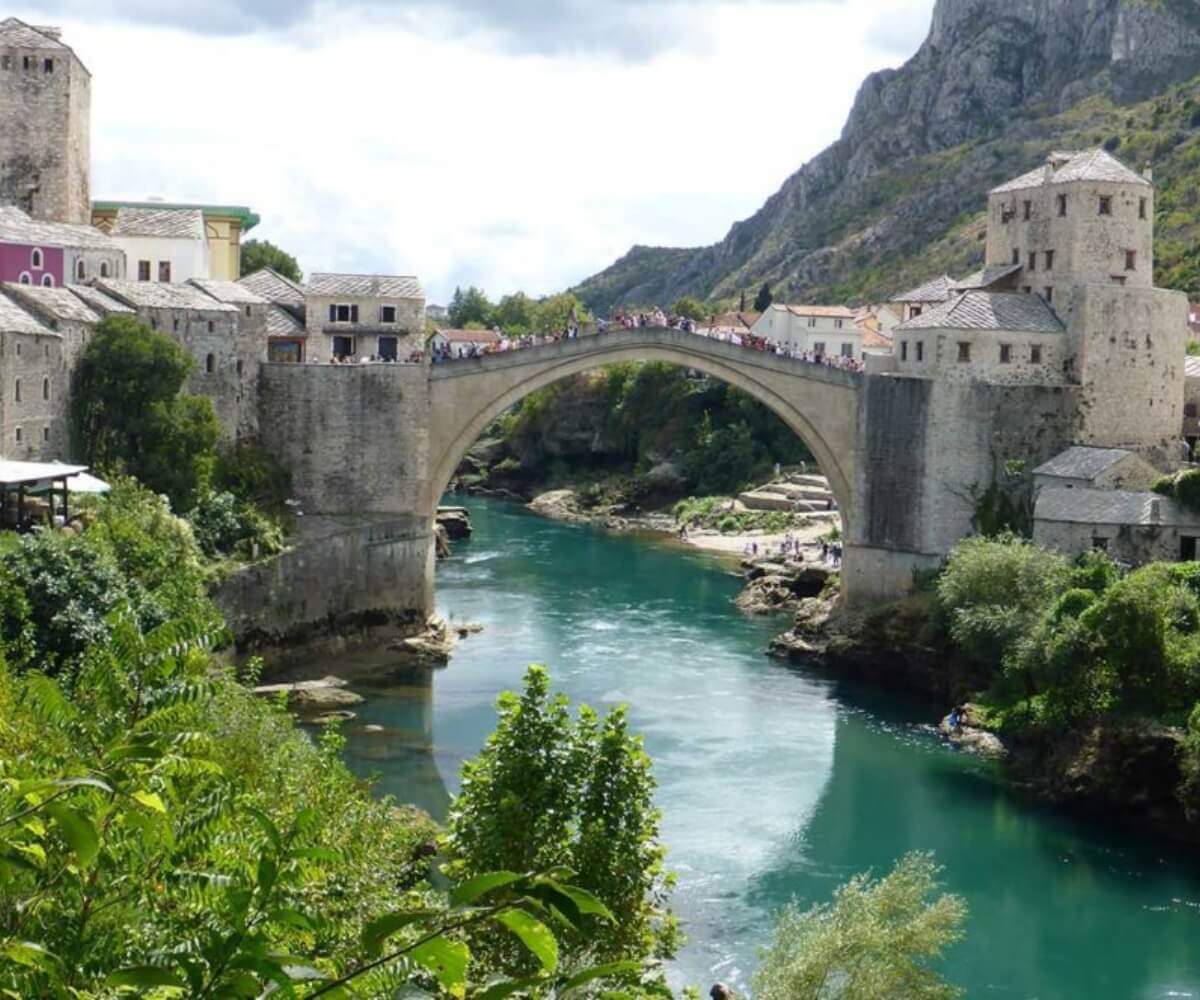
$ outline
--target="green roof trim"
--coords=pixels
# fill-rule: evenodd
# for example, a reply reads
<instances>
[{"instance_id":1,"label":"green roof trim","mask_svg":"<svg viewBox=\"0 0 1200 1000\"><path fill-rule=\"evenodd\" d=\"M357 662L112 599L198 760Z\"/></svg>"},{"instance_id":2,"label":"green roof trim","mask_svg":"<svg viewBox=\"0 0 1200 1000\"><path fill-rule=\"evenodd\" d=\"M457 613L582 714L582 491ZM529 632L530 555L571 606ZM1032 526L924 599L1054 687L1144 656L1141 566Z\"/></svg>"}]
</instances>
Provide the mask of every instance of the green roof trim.
<instances>
[{"instance_id":1,"label":"green roof trim","mask_svg":"<svg viewBox=\"0 0 1200 1000\"><path fill-rule=\"evenodd\" d=\"M239 219L242 223L242 232L248 232L261 222L260 216L245 206L236 206L158 202L120 201L93 201L92 206L93 211L116 211L123 207L166 210L179 209L200 210L206 214L227 216Z\"/></svg>"}]
</instances>

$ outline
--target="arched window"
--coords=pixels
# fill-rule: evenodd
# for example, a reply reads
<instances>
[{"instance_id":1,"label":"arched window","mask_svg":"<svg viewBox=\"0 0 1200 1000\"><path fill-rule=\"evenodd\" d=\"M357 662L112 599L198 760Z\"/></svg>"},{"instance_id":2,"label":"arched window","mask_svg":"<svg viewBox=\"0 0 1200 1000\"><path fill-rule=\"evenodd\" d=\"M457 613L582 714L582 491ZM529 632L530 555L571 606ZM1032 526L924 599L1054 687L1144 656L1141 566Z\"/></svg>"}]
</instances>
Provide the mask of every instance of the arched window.
<instances>
[{"instance_id":1,"label":"arched window","mask_svg":"<svg viewBox=\"0 0 1200 1000\"><path fill-rule=\"evenodd\" d=\"M39 270L43 268L43 251L39 248L34 248L31 253L31 269Z\"/></svg>"},{"instance_id":2,"label":"arched window","mask_svg":"<svg viewBox=\"0 0 1200 1000\"><path fill-rule=\"evenodd\" d=\"M21 402L21 380L16 378L15 383L15 398L14 396L16 402Z\"/></svg>"},{"instance_id":3,"label":"arched window","mask_svg":"<svg viewBox=\"0 0 1200 1000\"><path fill-rule=\"evenodd\" d=\"M236 363L236 372L237 376L241 377L243 373L244 367L243 361L239 359Z\"/></svg>"},{"instance_id":4,"label":"arched window","mask_svg":"<svg viewBox=\"0 0 1200 1000\"><path fill-rule=\"evenodd\" d=\"M85 280L86 274L85 262L82 259L77 262L76 269L76 279L81 282Z\"/></svg>"},{"instance_id":5,"label":"arched window","mask_svg":"<svg viewBox=\"0 0 1200 1000\"><path fill-rule=\"evenodd\" d=\"M43 287L54 287L54 280L52 274L44 274L41 283Z\"/></svg>"},{"instance_id":6,"label":"arched window","mask_svg":"<svg viewBox=\"0 0 1200 1000\"><path fill-rule=\"evenodd\" d=\"M101 263L100 268L100 275L103 279L109 277L109 265L107 261Z\"/></svg>"},{"instance_id":7,"label":"arched window","mask_svg":"<svg viewBox=\"0 0 1200 1000\"><path fill-rule=\"evenodd\" d=\"M206 372L210 374L214 372L215 368L215 356L210 352L206 357Z\"/></svg>"},{"instance_id":8,"label":"arched window","mask_svg":"<svg viewBox=\"0 0 1200 1000\"><path fill-rule=\"evenodd\" d=\"M29 272L22 272L19 277L19 283L23 285L32 285L32 279Z\"/></svg>"},{"instance_id":9,"label":"arched window","mask_svg":"<svg viewBox=\"0 0 1200 1000\"><path fill-rule=\"evenodd\" d=\"M49 400L50 396L50 380L47 378L43 378L42 393L43 400Z\"/></svg>"}]
</instances>

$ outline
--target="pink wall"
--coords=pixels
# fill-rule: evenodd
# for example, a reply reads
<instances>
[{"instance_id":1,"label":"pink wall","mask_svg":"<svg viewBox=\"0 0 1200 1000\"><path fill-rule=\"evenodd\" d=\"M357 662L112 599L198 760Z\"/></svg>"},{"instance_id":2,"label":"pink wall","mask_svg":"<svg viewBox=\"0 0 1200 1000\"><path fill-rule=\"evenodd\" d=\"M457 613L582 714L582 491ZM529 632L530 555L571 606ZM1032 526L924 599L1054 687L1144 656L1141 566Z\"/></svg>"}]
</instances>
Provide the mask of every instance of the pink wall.
<instances>
[{"instance_id":1,"label":"pink wall","mask_svg":"<svg viewBox=\"0 0 1200 1000\"><path fill-rule=\"evenodd\" d=\"M31 267L32 245L0 242L0 282L18 282L23 273L29 273L32 285L42 286L44 275L51 274L55 287L63 285L64 265L64 250L58 247L41 247L43 257L41 269Z\"/></svg>"}]
</instances>

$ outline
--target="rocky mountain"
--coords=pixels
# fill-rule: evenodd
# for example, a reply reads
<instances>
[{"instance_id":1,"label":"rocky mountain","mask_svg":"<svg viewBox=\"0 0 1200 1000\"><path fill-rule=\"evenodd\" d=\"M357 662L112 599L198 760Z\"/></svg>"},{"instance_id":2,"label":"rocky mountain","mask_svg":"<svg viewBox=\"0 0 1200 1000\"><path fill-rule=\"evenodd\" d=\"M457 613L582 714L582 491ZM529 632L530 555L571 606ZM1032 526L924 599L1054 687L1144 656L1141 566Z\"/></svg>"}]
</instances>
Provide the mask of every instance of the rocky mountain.
<instances>
[{"instance_id":1,"label":"rocky mountain","mask_svg":"<svg viewBox=\"0 0 1200 1000\"><path fill-rule=\"evenodd\" d=\"M667 303L684 294L720 300L755 291L765 280L788 301L877 300L943 271L968 271L982 259L984 194L990 187L1030 169L1052 149L1101 145L1139 167L1152 161L1159 186L1160 281L1200 288L1200 253L1193 249L1200 223L1200 0L938 0L927 41L903 67L873 74L863 82L840 139L789 178L755 215L734 225L720 244L694 249L635 247L615 264L573 290L590 305L603 311L616 303Z\"/></svg>"}]
</instances>

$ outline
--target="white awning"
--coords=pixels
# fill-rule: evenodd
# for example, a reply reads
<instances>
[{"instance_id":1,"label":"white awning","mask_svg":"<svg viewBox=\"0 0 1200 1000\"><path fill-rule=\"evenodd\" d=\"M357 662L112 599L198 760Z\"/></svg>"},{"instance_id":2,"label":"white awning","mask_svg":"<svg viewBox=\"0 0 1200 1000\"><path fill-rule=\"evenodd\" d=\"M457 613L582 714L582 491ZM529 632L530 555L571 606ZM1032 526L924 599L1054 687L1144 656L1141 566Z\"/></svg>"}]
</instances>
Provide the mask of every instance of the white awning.
<instances>
[{"instance_id":1,"label":"white awning","mask_svg":"<svg viewBox=\"0 0 1200 1000\"><path fill-rule=\"evenodd\" d=\"M83 472L69 477L67 481L67 488L70 493L85 494L103 494L112 490L109 484L87 472Z\"/></svg>"},{"instance_id":2,"label":"white awning","mask_svg":"<svg viewBox=\"0 0 1200 1000\"><path fill-rule=\"evenodd\" d=\"M50 481L57 480L88 472L88 466L69 465L61 463L38 463L9 460L0 458L0 485L12 486L37 484L46 486L50 485Z\"/></svg>"}]
</instances>

